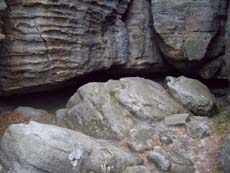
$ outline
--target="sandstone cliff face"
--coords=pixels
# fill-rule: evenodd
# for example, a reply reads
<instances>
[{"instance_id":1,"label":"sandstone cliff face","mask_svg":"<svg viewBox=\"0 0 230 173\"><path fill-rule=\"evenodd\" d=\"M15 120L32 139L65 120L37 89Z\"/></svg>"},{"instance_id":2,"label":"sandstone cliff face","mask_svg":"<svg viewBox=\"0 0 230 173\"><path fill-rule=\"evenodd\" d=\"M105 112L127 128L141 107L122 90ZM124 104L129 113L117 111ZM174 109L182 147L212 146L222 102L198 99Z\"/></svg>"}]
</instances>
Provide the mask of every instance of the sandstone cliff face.
<instances>
[{"instance_id":1,"label":"sandstone cliff face","mask_svg":"<svg viewBox=\"0 0 230 173\"><path fill-rule=\"evenodd\" d=\"M31 90L38 87L46 87L55 86L60 83L64 83L70 79L81 76L94 71L110 69L112 67L116 67L117 71L130 72L136 72L143 71L149 73L164 72L168 70L168 63L174 66L176 70L179 70L184 73L198 73L198 69L202 68L201 76L208 78L215 77L217 71L219 71L222 65L222 59L216 63L215 59L224 53L224 35L225 21L227 10L227 0L200 0L196 1L184 0L115 0L111 1L105 0L59 0L55 1L51 0L6 0L8 8L3 16L4 20L3 28L4 34L1 39L5 38L1 45L0 78L0 94L8 94L18 92L26 89ZM205 64L214 59L214 65L208 65ZM211 70L213 66L215 67L215 72Z\"/></svg>"},{"instance_id":2,"label":"sandstone cliff face","mask_svg":"<svg viewBox=\"0 0 230 173\"><path fill-rule=\"evenodd\" d=\"M162 67L163 61L153 37L151 13L149 1L145 0L140 1L134 0L130 5L130 10L128 12L129 0L121 1L93 1L89 0L71 1L52 1L36 0L32 1L18 0L7 0L9 8L5 17L5 22L6 38L2 52L0 66L1 66L0 75L1 90L6 92L23 88L44 85L53 84L65 81L74 77L83 75L93 71L107 69L112 66L121 66L121 68L140 69L149 69L153 71L161 71L161 69L151 65L158 65ZM127 12L127 20L125 21L125 16Z\"/></svg>"}]
</instances>

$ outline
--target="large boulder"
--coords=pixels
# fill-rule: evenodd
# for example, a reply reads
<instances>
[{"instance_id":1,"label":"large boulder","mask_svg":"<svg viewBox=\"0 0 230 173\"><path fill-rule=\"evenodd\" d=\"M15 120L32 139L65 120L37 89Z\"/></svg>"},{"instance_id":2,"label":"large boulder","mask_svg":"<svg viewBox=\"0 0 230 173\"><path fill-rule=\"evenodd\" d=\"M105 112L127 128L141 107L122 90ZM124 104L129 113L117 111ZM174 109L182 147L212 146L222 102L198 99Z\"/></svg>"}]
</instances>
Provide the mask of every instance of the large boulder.
<instances>
[{"instance_id":1,"label":"large boulder","mask_svg":"<svg viewBox=\"0 0 230 173\"><path fill-rule=\"evenodd\" d=\"M162 86L155 82L146 79L135 77L123 78L119 80L110 80L105 83L90 83L83 86L71 97L67 104L67 109L62 110L58 115L57 120L60 124L72 129L77 129L87 134L98 138L115 139L122 139L128 135L130 129L132 129L138 122L147 121L158 121L162 120L167 116L178 113L186 113L187 111L167 94Z\"/></svg>"},{"instance_id":2,"label":"large boulder","mask_svg":"<svg viewBox=\"0 0 230 173\"><path fill-rule=\"evenodd\" d=\"M166 80L166 84L171 95L180 103L195 114L200 115L206 116L210 116L215 110L216 106L216 100L207 87L199 81L194 79L187 78L187 77L182 76L177 78L173 77L167 77Z\"/></svg>"},{"instance_id":3,"label":"large boulder","mask_svg":"<svg viewBox=\"0 0 230 173\"><path fill-rule=\"evenodd\" d=\"M97 173L108 172L119 173L126 169L129 166L141 164L142 160L138 157L105 141L98 141L79 132L76 132L56 126L40 124L31 121L29 124L23 124L11 125L6 131L0 143L0 163L3 163L4 170L14 173L48 173L46 172L55 173L77 173L75 172L87 173L92 172Z\"/></svg>"},{"instance_id":4,"label":"large boulder","mask_svg":"<svg viewBox=\"0 0 230 173\"><path fill-rule=\"evenodd\" d=\"M198 0L194 1L188 0L151 0L152 4L152 13L154 24L154 28L159 38L159 45L163 53L166 57L176 68L185 72L191 73L195 72L194 67L192 63L197 62L203 61L205 59L212 59L219 55L223 51L224 45L224 26L223 26L225 19L226 12L227 0ZM187 68L191 66L192 68ZM197 65L200 63L196 63Z\"/></svg>"},{"instance_id":5,"label":"large boulder","mask_svg":"<svg viewBox=\"0 0 230 173\"><path fill-rule=\"evenodd\" d=\"M112 1L90 0L59 0L55 1L39 0L34 1L16 0L8 0L9 7L4 20L6 36L1 53L0 70L0 91L3 95L15 92L22 92L32 88L37 90L46 88L60 84L64 84L70 79L84 75L90 72L107 69L113 66L119 67L124 70L145 70L146 72L165 71L162 58L153 36L150 2L146 0L133 0L131 5L129 5L130 0L116 0Z\"/></svg>"}]
</instances>

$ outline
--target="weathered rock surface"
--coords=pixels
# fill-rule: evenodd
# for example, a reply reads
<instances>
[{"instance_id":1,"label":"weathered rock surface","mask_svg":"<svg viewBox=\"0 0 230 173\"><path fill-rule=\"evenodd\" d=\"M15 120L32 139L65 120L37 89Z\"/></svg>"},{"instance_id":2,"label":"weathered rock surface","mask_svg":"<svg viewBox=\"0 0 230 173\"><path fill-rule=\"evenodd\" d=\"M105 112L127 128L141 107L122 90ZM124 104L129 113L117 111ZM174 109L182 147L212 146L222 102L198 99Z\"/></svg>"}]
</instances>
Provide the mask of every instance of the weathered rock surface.
<instances>
[{"instance_id":1,"label":"weathered rock surface","mask_svg":"<svg viewBox=\"0 0 230 173\"><path fill-rule=\"evenodd\" d=\"M113 1L97 0L92 1L88 0L53 1L39 0L35 1L13 0L7 0L9 8L4 19L6 30L6 39L1 50L0 73L0 92L4 94L12 92L18 92L22 89L39 88L43 86L55 85L67 81L72 78L81 76L90 72L107 69L113 66L118 66L122 69L139 70L144 70L147 72L165 71L164 64L153 34L150 2L146 0L133 0L129 6L130 0L121 1L117 0Z\"/></svg>"},{"instance_id":2,"label":"weathered rock surface","mask_svg":"<svg viewBox=\"0 0 230 173\"><path fill-rule=\"evenodd\" d=\"M167 158L168 157L156 151L151 151L153 152L150 152L148 156L147 155L148 160L154 163L160 170L165 171L169 171L171 165L170 160Z\"/></svg>"},{"instance_id":3,"label":"weathered rock surface","mask_svg":"<svg viewBox=\"0 0 230 173\"><path fill-rule=\"evenodd\" d=\"M198 120L192 120L191 122L187 123L186 124L187 133L190 137L195 138L201 139L201 138L205 137L208 133L209 128L208 125Z\"/></svg>"},{"instance_id":4,"label":"weathered rock surface","mask_svg":"<svg viewBox=\"0 0 230 173\"><path fill-rule=\"evenodd\" d=\"M135 166L131 167L129 167L122 173L151 173L146 167L142 166Z\"/></svg>"},{"instance_id":5,"label":"weathered rock surface","mask_svg":"<svg viewBox=\"0 0 230 173\"><path fill-rule=\"evenodd\" d=\"M111 80L105 83L90 83L83 86L70 98L67 105L67 109L58 120L60 122L66 127L73 129L77 129L87 134L98 138L115 139L122 139L128 135L130 129L132 129L138 122L145 121L159 121L170 115L180 113L186 113L187 111L167 94L162 86L155 82L141 78L133 77L129 78L125 78L115 81L116 80Z\"/></svg>"},{"instance_id":6,"label":"weathered rock surface","mask_svg":"<svg viewBox=\"0 0 230 173\"><path fill-rule=\"evenodd\" d=\"M191 122L198 122L191 130L195 135L200 134L205 134L199 130L207 125L211 127L208 131L208 135L201 139L192 137L185 126L167 126L164 119L155 120L136 117L134 113L128 114L135 120L132 126L126 128L127 132L123 133L120 125L127 125L118 123L124 122L123 114L111 114L111 110L117 110L103 108L105 114L99 114L93 112L87 111L77 115L79 119L80 129L76 126L72 129L88 132L92 137L87 136L78 131L74 131L50 125L44 125L33 122L27 125L23 124L10 126L0 143L0 164L7 170L11 167L11 173L29 173L33 172L44 173L72 172L93 173L122 173L126 171L130 172L147 172L160 173L164 163L162 156L170 162L170 166L169 170L176 173L211 172L215 172L216 167L220 160L219 154L220 152L222 135L213 131L213 125L210 118L204 117L190 116ZM92 92L86 92L87 89L81 89L69 101L67 108L59 110L57 114L58 123L75 123L76 119L70 119L65 117L72 108L80 104L85 100L86 111L91 109L92 100L96 101L101 100L104 93L106 94L105 90L107 83L93 83L93 86L100 85L102 90L98 93L98 87L92 87L92 83L90 88ZM113 84L130 81L130 86L138 88L131 93L130 98L140 98L144 92L153 93L148 96L156 101L157 93L146 91L152 88L157 88L154 82L138 78L126 78L119 81L110 81L111 85L117 87L118 84L114 85ZM112 115L119 119L109 126L109 130L101 132L107 123L106 119L113 120L107 115ZM146 158L150 149L158 153L154 163ZM110 93L113 99L113 106L119 105L119 89L116 89L116 94ZM138 81L144 85L145 90L140 90L135 83ZM99 116L100 122L89 119L95 115ZM163 96L160 94L162 100L165 101L165 96L169 97L167 93L163 91ZM113 139L120 139L116 141L97 139L100 134L100 138ZM119 131L120 138L112 136ZM144 96L143 100L149 101L148 97ZM90 126L97 130L94 134ZM122 87L124 90L127 86L123 83ZM103 103L112 101L108 99ZM102 106L97 106L100 111ZM94 91L99 94L93 95ZM83 110L75 108L80 112ZM138 103L143 103L140 99ZM178 156L179 152L183 156ZM142 164L145 166L136 166ZM103 134L108 136L103 137ZM84 127L85 122L87 123Z\"/></svg>"},{"instance_id":7,"label":"weathered rock surface","mask_svg":"<svg viewBox=\"0 0 230 173\"><path fill-rule=\"evenodd\" d=\"M168 117L165 117L165 124L168 126L176 126L185 125L188 120L189 122L189 114L175 114Z\"/></svg>"},{"instance_id":8,"label":"weathered rock surface","mask_svg":"<svg viewBox=\"0 0 230 173\"><path fill-rule=\"evenodd\" d=\"M171 136L164 132L160 132L162 133L159 133L159 139L161 143L168 145L173 143L173 141L171 137Z\"/></svg>"},{"instance_id":9,"label":"weathered rock surface","mask_svg":"<svg viewBox=\"0 0 230 173\"><path fill-rule=\"evenodd\" d=\"M193 163L190 159L186 158L183 154L176 152L172 152L168 153L161 148L159 147L155 148L156 151L154 151L150 152L148 156L147 155L148 160L152 162L162 171L176 173L185 173L183 172L189 173L193 173L194 171Z\"/></svg>"},{"instance_id":10,"label":"weathered rock surface","mask_svg":"<svg viewBox=\"0 0 230 173\"><path fill-rule=\"evenodd\" d=\"M223 36L223 24L225 19L226 11L227 1L223 0L218 0L214 1L210 0L200 0L196 1L184 0L152 0L152 13L154 24L154 29L159 37L159 45L163 53L167 59L173 63L176 68L185 70L187 69L191 70L190 73L192 73L196 70L192 70L189 68L189 61L198 61L202 60L206 58L213 58L217 56L222 52L224 47Z\"/></svg>"},{"instance_id":11,"label":"weathered rock surface","mask_svg":"<svg viewBox=\"0 0 230 173\"><path fill-rule=\"evenodd\" d=\"M188 109L197 115L210 116L213 112L216 106L216 102L215 98L211 93L207 87L199 81L182 76L177 78L173 77L167 77L166 80L166 84L168 88L170 93L177 101L183 105Z\"/></svg>"},{"instance_id":12,"label":"weathered rock surface","mask_svg":"<svg viewBox=\"0 0 230 173\"><path fill-rule=\"evenodd\" d=\"M47 111L43 110L30 107L27 107L21 106L17 108L13 111L15 112L23 115L29 118L32 118L34 120L39 119L50 115L49 114Z\"/></svg>"},{"instance_id":13,"label":"weathered rock surface","mask_svg":"<svg viewBox=\"0 0 230 173\"><path fill-rule=\"evenodd\" d=\"M126 18L125 19L125 24L126 24L129 37L129 52L128 61L126 65L128 69L144 69L145 71L149 68L150 71L155 72L159 71L161 67L162 69L160 70L168 70L163 65L163 61L162 56L158 47L155 34L152 28L153 26L153 22L151 10L151 2L147 0L132 0L128 9Z\"/></svg>"},{"instance_id":14,"label":"weathered rock surface","mask_svg":"<svg viewBox=\"0 0 230 173\"><path fill-rule=\"evenodd\" d=\"M41 0L32 1L18 0L7 0L8 9L4 14L4 36L2 33L0 18L0 40L6 37L2 43L1 47L0 76L0 94L4 95L20 92L42 90L60 85L66 85L74 79L92 72L110 69L118 69L119 73L129 73L140 72L151 73L168 71L168 67L164 60L165 58L178 69L190 73L200 73L202 77L209 78L215 76L220 67L220 63L214 60L224 53L224 31L225 19L227 11L227 0L200 0L196 1L184 0L124 0L104 1L96 0L92 1L88 0L53 1ZM7 7L4 1L0 1L0 12ZM198 65L201 66L202 72L193 69Z\"/></svg>"},{"instance_id":15,"label":"weathered rock surface","mask_svg":"<svg viewBox=\"0 0 230 173\"><path fill-rule=\"evenodd\" d=\"M153 141L155 134L155 130L150 125L144 124L138 124L138 125L134 127L134 128L130 130L130 133L128 138L128 142L129 148L135 152L145 152L145 151L153 149L154 146L153 145L154 142Z\"/></svg>"},{"instance_id":16,"label":"weathered rock surface","mask_svg":"<svg viewBox=\"0 0 230 173\"><path fill-rule=\"evenodd\" d=\"M223 155L222 153L223 157L224 169L224 173L226 173L230 172L230 163L229 165L230 161L230 140L229 136L228 136L225 143L223 151Z\"/></svg>"},{"instance_id":17,"label":"weathered rock surface","mask_svg":"<svg viewBox=\"0 0 230 173\"><path fill-rule=\"evenodd\" d=\"M142 163L141 159L134 155L129 153L122 149L116 147L104 141L98 141L81 133L61 128L56 126L39 124L39 123L32 122L26 125L25 124L11 125L2 138L0 146L0 159L6 169L13 173L44 173L49 172L54 173L61 173L66 172L70 173L77 172L85 173L94 172L96 173L107 172L121 173L128 166L137 165Z\"/></svg>"}]
</instances>

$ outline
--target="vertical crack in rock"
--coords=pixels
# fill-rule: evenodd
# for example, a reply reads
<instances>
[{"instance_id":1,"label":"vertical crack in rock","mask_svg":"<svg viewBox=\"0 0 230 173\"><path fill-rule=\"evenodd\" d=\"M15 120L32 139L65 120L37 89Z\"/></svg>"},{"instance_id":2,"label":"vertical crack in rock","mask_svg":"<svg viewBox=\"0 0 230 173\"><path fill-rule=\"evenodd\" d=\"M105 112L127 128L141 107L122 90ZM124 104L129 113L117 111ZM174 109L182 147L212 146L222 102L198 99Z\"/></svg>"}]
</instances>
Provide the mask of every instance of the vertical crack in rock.
<instances>
[{"instance_id":1,"label":"vertical crack in rock","mask_svg":"<svg viewBox=\"0 0 230 173\"><path fill-rule=\"evenodd\" d=\"M37 31L37 32L39 35L41 39L44 43L45 48L46 46L47 52L46 50L47 58L47 59L49 63L49 71L52 69L51 68L51 61L49 55L49 50L47 42L45 38L43 37L38 25L37 24L36 19L32 18L32 20ZM48 74L50 80L52 80L49 72L49 76Z\"/></svg>"}]
</instances>

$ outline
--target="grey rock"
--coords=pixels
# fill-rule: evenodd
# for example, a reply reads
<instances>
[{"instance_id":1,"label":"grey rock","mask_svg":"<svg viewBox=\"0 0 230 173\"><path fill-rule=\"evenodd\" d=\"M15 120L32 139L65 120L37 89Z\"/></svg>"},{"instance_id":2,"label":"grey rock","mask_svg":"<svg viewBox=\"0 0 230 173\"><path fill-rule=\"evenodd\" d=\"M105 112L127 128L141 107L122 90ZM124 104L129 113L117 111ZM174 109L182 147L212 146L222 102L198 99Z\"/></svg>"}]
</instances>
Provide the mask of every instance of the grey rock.
<instances>
[{"instance_id":1,"label":"grey rock","mask_svg":"<svg viewBox=\"0 0 230 173\"><path fill-rule=\"evenodd\" d=\"M138 122L147 120L152 121L159 121L170 115L178 113L186 113L187 111L179 104L174 100L165 92L164 88L155 82L141 78L134 77L132 78L125 78L115 81L116 80L111 80L105 83L90 83L81 87L69 100L67 104L67 109L64 123L64 126L73 129L77 129L87 134L98 138L111 139L122 139L127 136L129 132Z\"/></svg>"},{"instance_id":2,"label":"grey rock","mask_svg":"<svg viewBox=\"0 0 230 173\"><path fill-rule=\"evenodd\" d=\"M166 133L161 132L159 135L159 139L161 142L162 143L168 145L173 143L173 141L171 137Z\"/></svg>"},{"instance_id":3,"label":"grey rock","mask_svg":"<svg viewBox=\"0 0 230 173\"><path fill-rule=\"evenodd\" d=\"M149 153L149 154L147 157L149 161L151 161L156 164L157 167L162 171L176 173L194 173L194 166L193 162L182 153L177 151L167 151L162 148L158 146L156 147L155 147L153 152Z\"/></svg>"},{"instance_id":4,"label":"grey rock","mask_svg":"<svg viewBox=\"0 0 230 173\"><path fill-rule=\"evenodd\" d=\"M224 173L229 173L230 171L230 164L229 166L230 160L230 140L229 136L228 136L225 142L222 154L223 158L224 169Z\"/></svg>"},{"instance_id":5,"label":"grey rock","mask_svg":"<svg viewBox=\"0 0 230 173\"><path fill-rule=\"evenodd\" d=\"M209 128L208 125L201 121L193 120L192 121L186 124L186 126L187 134L191 137L197 139L195 138L199 139L204 138L208 133Z\"/></svg>"},{"instance_id":6,"label":"grey rock","mask_svg":"<svg viewBox=\"0 0 230 173\"><path fill-rule=\"evenodd\" d=\"M165 171L169 171L171 165L170 161L167 157L167 156L161 154L161 153L154 151L153 151L149 153L147 157L147 159L155 164L160 170Z\"/></svg>"},{"instance_id":7,"label":"grey rock","mask_svg":"<svg viewBox=\"0 0 230 173\"><path fill-rule=\"evenodd\" d=\"M189 114L174 114L172 115L167 117L166 116L164 120L166 125L169 126L176 126L185 125L186 123L189 119Z\"/></svg>"},{"instance_id":8,"label":"grey rock","mask_svg":"<svg viewBox=\"0 0 230 173\"><path fill-rule=\"evenodd\" d=\"M43 110L30 107L27 107L21 106L17 108L13 111L15 112L23 115L34 120L37 120L43 117L49 116L49 113L47 111Z\"/></svg>"},{"instance_id":9,"label":"grey rock","mask_svg":"<svg viewBox=\"0 0 230 173\"><path fill-rule=\"evenodd\" d=\"M23 92L42 90L61 85L67 85L70 79L84 75L94 71L105 70L115 66L119 68L118 72L127 70L136 71L143 70L148 73L153 72L162 72L167 68L164 64L160 51L156 44L156 40L153 35L151 11L150 2L146 0L133 0L130 5L130 0L122 0L107 1L96 0L92 1L88 0L74 0L64 1L60 0L54 1L40 0L32 1L17 0L13 1L8 1L8 13L6 13L4 20L7 26L5 34L6 38L3 43L3 49L1 53L0 70L0 94L4 95ZM15 23L19 24L16 27Z\"/></svg>"},{"instance_id":10,"label":"grey rock","mask_svg":"<svg viewBox=\"0 0 230 173\"><path fill-rule=\"evenodd\" d=\"M133 166L131 167L127 167L125 171L122 173L151 173L146 167L142 166Z\"/></svg>"},{"instance_id":11,"label":"grey rock","mask_svg":"<svg viewBox=\"0 0 230 173\"><path fill-rule=\"evenodd\" d=\"M155 133L155 130L151 127L148 125L144 124L140 124L134 127L134 128L130 130L130 133L128 139L128 144L131 150L133 150L135 152L143 152L147 150L152 150L154 146L153 145L153 141Z\"/></svg>"},{"instance_id":12,"label":"grey rock","mask_svg":"<svg viewBox=\"0 0 230 173\"><path fill-rule=\"evenodd\" d=\"M116 173L120 173L128 166L137 165L142 163L142 160L138 157L124 150L106 142L107 141L98 141L95 139L78 132L51 125L47 125L31 122L27 125L23 124L11 125L6 131L0 143L0 160L3 164L6 170L10 170L14 173L44 173L48 172L53 173L61 173L66 172L71 173L79 171L82 173L95 172L102 172L106 170L113 169L112 172Z\"/></svg>"},{"instance_id":13,"label":"grey rock","mask_svg":"<svg viewBox=\"0 0 230 173\"><path fill-rule=\"evenodd\" d=\"M63 121L64 122L65 122L65 118L67 109L60 109L56 111L56 115L55 116L56 120L56 124L59 125L64 125Z\"/></svg>"},{"instance_id":14,"label":"grey rock","mask_svg":"<svg viewBox=\"0 0 230 173\"><path fill-rule=\"evenodd\" d=\"M126 68L130 69L138 69L146 71L146 70L154 72L165 71L167 70L167 67L164 65L162 56L158 47L156 38L154 34L153 27L152 15L151 10L151 2L147 0L133 0L130 4L126 18L125 23L127 27L129 39L129 53L128 60L126 64Z\"/></svg>"},{"instance_id":15,"label":"grey rock","mask_svg":"<svg viewBox=\"0 0 230 173\"><path fill-rule=\"evenodd\" d=\"M196 1L184 0L151 0L152 4L152 10L154 25L154 29L159 37L159 45L163 53L170 62L178 69L185 71L188 69L190 73L194 73L194 65L193 68L188 68L191 62L198 62L206 58L213 58L222 52L224 47L222 34L224 30L223 29L222 23L224 23L224 18L221 17L226 15L226 8L227 4L226 1L220 0L213 1L209 0L200 0ZM199 63L195 64L199 66Z\"/></svg>"},{"instance_id":16,"label":"grey rock","mask_svg":"<svg viewBox=\"0 0 230 173\"><path fill-rule=\"evenodd\" d=\"M168 88L170 93L177 101L183 105L188 109L194 113L198 115L206 116L210 116L213 112L215 110L216 104L216 100L207 87L199 81L194 79L187 78L183 76L177 78L173 77L167 77L166 80L166 84Z\"/></svg>"},{"instance_id":17,"label":"grey rock","mask_svg":"<svg viewBox=\"0 0 230 173\"><path fill-rule=\"evenodd\" d=\"M173 153L170 153L171 167L171 168L170 172L175 173L194 173L194 169L193 165L194 166L192 161L184 156L182 153L175 152L171 152Z\"/></svg>"}]
</instances>

